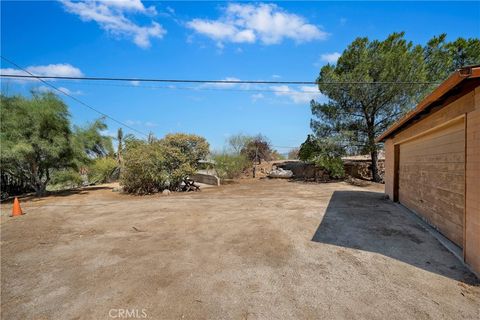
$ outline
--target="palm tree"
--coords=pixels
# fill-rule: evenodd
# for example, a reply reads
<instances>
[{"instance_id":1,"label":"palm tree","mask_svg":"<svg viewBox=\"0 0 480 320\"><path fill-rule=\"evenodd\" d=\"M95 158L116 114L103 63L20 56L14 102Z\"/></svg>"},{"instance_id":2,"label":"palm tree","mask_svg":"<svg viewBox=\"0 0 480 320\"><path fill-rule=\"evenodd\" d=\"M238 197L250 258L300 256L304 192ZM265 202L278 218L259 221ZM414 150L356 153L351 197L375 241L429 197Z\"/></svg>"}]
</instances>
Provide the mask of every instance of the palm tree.
<instances>
[{"instance_id":1,"label":"palm tree","mask_svg":"<svg viewBox=\"0 0 480 320\"><path fill-rule=\"evenodd\" d=\"M123 138L123 131L121 127L120 127L117 132L118 147L117 150L117 162L120 167L122 160Z\"/></svg>"}]
</instances>

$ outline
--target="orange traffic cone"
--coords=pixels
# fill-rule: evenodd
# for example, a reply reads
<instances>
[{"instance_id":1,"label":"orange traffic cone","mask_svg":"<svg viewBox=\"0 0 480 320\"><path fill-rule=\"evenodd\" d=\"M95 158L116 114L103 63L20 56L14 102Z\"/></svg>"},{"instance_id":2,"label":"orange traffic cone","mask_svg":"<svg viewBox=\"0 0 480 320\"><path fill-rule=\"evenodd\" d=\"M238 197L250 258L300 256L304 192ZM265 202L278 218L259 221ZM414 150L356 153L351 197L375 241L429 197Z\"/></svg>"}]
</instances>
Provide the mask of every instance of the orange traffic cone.
<instances>
[{"instance_id":1,"label":"orange traffic cone","mask_svg":"<svg viewBox=\"0 0 480 320\"><path fill-rule=\"evenodd\" d=\"M12 211L12 215L13 217L22 215L23 213L21 208L20 203L17 197L15 197L13 206Z\"/></svg>"}]
</instances>

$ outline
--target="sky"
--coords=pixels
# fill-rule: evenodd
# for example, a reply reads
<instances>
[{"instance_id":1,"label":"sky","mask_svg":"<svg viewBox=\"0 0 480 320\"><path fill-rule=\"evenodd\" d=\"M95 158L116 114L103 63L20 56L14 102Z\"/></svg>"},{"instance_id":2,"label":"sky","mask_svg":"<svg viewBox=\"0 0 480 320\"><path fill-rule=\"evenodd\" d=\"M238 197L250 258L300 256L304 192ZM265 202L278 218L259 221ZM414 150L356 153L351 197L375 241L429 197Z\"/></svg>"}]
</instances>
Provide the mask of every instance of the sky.
<instances>
[{"instance_id":1,"label":"sky","mask_svg":"<svg viewBox=\"0 0 480 320\"><path fill-rule=\"evenodd\" d=\"M461 37L480 37L480 2L286 2L208 2L120 0L116 1L1 1L1 54L36 75L181 79L315 81L323 64L335 62L346 47L357 37L383 39L393 32L405 31L407 40L424 45L432 36L447 32L449 41ZM165 83L62 81L51 83L102 112L142 132L152 132L158 137L174 132L194 133L205 137L214 149L220 151L231 134L264 134L282 154L301 144L310 132L310 99L321 101L325 99L313 85L169 84ZM28 81L2 79L1 90L8 94L27 94L33 89L45 92L49 88L36 80ZM66 96L61 97L69 106L73 123L80 125L96 120L100 115ZM2 60L0 72L22 74L21 70ZM107 119L109 129L104 133L114 135L119 125Z\"/></svg>"}]
</instances>

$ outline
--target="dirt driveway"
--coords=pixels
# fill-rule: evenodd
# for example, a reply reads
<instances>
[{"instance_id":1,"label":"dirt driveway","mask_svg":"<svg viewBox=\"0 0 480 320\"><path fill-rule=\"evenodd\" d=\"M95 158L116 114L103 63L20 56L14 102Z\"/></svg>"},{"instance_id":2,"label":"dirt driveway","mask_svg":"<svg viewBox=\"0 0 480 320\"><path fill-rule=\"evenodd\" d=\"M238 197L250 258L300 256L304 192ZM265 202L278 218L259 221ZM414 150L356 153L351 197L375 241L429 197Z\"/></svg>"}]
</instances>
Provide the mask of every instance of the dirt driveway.
<instances>
[{"instance_id":1,"label":"dirt driveway","mask_svg":"<svg viewBox=\"0 0 480 320\"><path fill-rule=\"evenodd\" d=\"M474 276L465 269L460 262L404 211L383 198L380 186L361 188L342 183L312 184L266 180L209 189L198 193L136 197L114 193L108 189L88 190L80 193L22 202L26 215L18 218L7 218L11 206L3 206L1 229L1 305L2 319L117 319L128 318L168 319L478 319L480 304L480 289Z\"/></svg>"}]
</instances>

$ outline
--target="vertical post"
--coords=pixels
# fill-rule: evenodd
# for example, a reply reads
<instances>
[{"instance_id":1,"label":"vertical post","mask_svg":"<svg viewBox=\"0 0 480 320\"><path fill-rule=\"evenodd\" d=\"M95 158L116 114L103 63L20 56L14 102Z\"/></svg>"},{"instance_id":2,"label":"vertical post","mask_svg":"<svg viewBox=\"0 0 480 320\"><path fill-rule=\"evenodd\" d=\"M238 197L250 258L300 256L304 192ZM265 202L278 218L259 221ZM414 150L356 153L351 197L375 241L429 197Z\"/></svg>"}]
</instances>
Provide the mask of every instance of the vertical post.
<instances>
[{"instance_id":1,"label":"vertical post","mask_svg":"<svg viewBox=\"0 0 480 320\"><path fill-rule=\"evenodd\" d=\"M258 145L255 150L255 156L253 168L253 178L257 177L256 176L256 167L258 159Z\"/></svg>"},{"instance_id":2,"label":"vertical post","mask_svg":"<svg viewBox=\"0 0 480 320\"><path fill-rule=\"evenodd\" d=\"M394 203L399 201L399 178L400 164L399 166L400 160L400 144L395 144L394 147L394 169L393 190L393 199Z\"/></svg>"}]
</instances>

